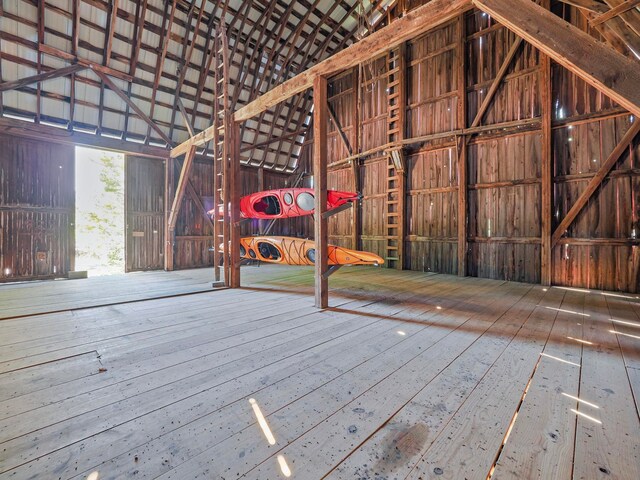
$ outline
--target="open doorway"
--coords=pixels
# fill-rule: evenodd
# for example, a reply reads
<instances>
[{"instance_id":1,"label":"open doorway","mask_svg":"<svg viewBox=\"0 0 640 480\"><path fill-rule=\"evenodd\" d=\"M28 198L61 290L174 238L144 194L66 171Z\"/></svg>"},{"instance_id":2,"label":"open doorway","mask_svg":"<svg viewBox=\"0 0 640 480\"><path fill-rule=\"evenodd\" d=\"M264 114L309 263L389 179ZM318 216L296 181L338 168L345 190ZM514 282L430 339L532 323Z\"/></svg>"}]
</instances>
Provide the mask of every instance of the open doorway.
<instances>
[{"instance_id":1,"label":"open doorway","mask_svg":"<svg viewBox=\"0 0 640 480\"><path fill-rule=\"evenodd\" d=\"M76 147L76 215L75 234L76 244L75 269L79 271L87 271L89 276L117 274L125 272L124 171L124 154L81 147Z\"/></svg>"}]
</instances>

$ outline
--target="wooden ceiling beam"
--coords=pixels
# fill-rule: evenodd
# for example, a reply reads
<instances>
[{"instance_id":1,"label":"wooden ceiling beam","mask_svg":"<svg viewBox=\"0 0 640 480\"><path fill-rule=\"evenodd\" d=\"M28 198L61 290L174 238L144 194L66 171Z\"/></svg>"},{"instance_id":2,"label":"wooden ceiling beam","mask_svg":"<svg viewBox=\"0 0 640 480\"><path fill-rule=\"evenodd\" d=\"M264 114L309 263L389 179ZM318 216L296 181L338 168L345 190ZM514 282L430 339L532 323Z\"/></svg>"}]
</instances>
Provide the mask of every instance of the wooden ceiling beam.
<instances>
[{"instance_id":1,"label":"wooden ceiling beam","mask_svg":"<svg viewBox=\"0 0 640 480\"><path fill-rule=\"evenodd\" d=\"M484 12L489 14L496 20L578 76L636 115L640 117L640 64L615 51L569 23L529 0L473 0L474 5Z\"/></svg>"},{"instance_id":2,"label":"wooden ceiling beam","mask_svg":"<svg viewBox=\"0 0 640 480\"><path fill-rule=\"evenodd\" d=\"M7 135L23 137L38 140L46 140L55 143L70 145L78 145L98 148L106 150L123 152L141 156L163 159L167 157L167 150L162 148L151 146L146 146L138 143L114 139L76 131L70 132L64 129L18 120L7 118L0 118L0 129Z\"/></svg>"}]
</instances>

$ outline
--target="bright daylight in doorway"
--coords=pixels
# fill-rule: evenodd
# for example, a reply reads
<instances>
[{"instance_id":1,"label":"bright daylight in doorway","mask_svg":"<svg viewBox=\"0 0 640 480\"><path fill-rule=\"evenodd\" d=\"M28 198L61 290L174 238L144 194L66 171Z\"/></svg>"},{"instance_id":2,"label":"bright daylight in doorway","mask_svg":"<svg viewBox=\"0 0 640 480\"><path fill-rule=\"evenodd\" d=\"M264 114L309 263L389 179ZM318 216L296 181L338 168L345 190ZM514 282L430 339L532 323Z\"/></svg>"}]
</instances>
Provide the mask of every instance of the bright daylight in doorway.
<instances>
[{"instance_id":1,"label":"bright daylight in doorway","mask_svg":"<svg viewBox=\"0 0 640 480\"><path fill-rule=\"evenodd\" d=\"M124 273L125 238L124 203L124 155L120 153L77 147L76 152L76 252L75 269L79 271L87 271L90 276L106 275Z\"/></svg>"}]
</instances>

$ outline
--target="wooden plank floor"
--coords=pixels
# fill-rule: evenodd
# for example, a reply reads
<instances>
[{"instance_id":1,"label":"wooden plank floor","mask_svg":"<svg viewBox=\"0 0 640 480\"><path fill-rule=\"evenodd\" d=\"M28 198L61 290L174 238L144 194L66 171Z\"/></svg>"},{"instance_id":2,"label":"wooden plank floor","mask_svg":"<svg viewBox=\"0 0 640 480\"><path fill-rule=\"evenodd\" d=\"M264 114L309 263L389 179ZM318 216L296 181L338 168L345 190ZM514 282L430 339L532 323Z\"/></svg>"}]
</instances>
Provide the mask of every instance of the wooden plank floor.
<instances>
[{"instance_id":1,"label":"wooden plank floor","mask_svg":"<svg viewBox=\"0 0 640 480\"><path fill-rule=\"evenodd\" d=\"M313 270L308 268L263 266L243 268L243 289L211 291L211 270L138 274L97 279L1 286L0 300L0 479L243 478L356 479L640 479L640 299L634 296L374 268L344 268L331 276L330 308L321 312L313 307Z\"/></svg>"}]
</instances>

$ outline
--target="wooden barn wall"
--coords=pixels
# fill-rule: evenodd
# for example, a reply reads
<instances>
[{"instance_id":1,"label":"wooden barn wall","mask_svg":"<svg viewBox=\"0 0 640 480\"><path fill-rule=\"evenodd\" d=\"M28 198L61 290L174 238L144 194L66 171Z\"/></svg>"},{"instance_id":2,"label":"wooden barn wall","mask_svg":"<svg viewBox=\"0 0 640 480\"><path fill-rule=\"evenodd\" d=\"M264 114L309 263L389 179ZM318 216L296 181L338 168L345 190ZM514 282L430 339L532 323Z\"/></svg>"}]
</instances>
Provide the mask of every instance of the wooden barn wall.
<instances>
[{"instance_id":1,"label":"wooden barn wall","mask_svg":"<svg viewBox=\"0 0 640 480\"><path fill-rule=\"evenodd\" d=\"M640 140L637 136L635 141L622 157L552 251L553 271L552 282L556 285L635 292L640 291L640 181L638 165L640 158ZM615 103L566 69L553 65L553 116L558 124L553 132L554 173L554 227L561 220L599 167L606 159L629 127L632 117L622 112ZM587 30L587 20L572 8L556 5L557 13L583 30Z\"/></svg>"},{"instance_id":2,"label":"wooden barn wall","mask_svg":"<svg viewBox=\"0 0 640 480\"><path fill-rule=\"evenodd\" d=\"M126 216L126 252L125 256L126 272L132 271L155 270L164 268L165 200L164 190L165 186L165 162L155 159L127 155L126 160L125 180L126 188L125 204Z\"/></svg>"},{"instance_id":3,"label":"wooden barn wall","mask_svg":"<svg viewBox=\"0 0 640 480\"><path fill-rule=\"evenodd\" d=\"M75 176L73 147L0 135L0 282L65 276L74 267Z\"/></svg>"},{"instance_id":4,"label":"wooden barn wall","mask_svg":"<svg viewBox=\"0 0 640 480\"><path fill-rule=\"evenodd\" d=\"M638 165L640 158L640 140L636 140L632 147L627 150L604 182L567 230L566 238L561 238L553 251L553 283L559 285L635 292L639 291L640 245L639 203L640 197L640 172ZM556 223L563 218L607 156L624 135L630 124L629 115L565 127L554 130L554 153L555 161L554 194L556 199L554 213Z\"/></svg>"},{"instance_id":5,"label":"wooden barn wall","mask_svg":"<svg viewBox=\"0 0 640 480\"><path fill-rule=\"evenodd\" d=\"M542 133L540 128L542 67L538 51L526 43L521 46L479 125L501 125L497 130L467 135L467 212L458 212L458 150L451 138L414 144L406 148L406 217L405 269L458 274L458 221L466 217L468 247L465 256L468 275L534 283L541 282ZM552 284L638 292L640 267L639 178L638 157L640 150L637 139L552 252ZM557 226L598 168L627 130L631 120L615 103L560 66L552 64L553 230ZM453 21L407 43L407 120L405 138L413 138L458 129L461 122L457 117L460 87L457 83L459 46L457 21ZM363 152L387 144L386 57L381 57L361 66L360 95L355 91L357 68L329 81L329 103L353 151ZM359 189L365 196L356 214L346 211L329 220L330 243L369 250L384 256L384 226L387 164L382 151L359 160ZM464 15L466 75L466 129L470 126L516 36L477 10ZM329 164L349 158L349 151L332 120L329 124ZM354 187L353 168L346 162L329 171L329 188L349 189ZM586 20L576 9L554 2L556 12L583 30L588 30ZM310 172L312 163L312 137L307 136L300 165ZM359 232L353 232L354 219L360 220Z\"/></svg>"},{"instance_id":6,"label":"wooden barn wall","mask_svg":"<svg viewBox=\"0 0 640 480\"><path fill-rule=\"evenodd\" d=\"M457 152L453 146L431 147L407 152L406 211L405 267L414 270L457 274L457 236L458 214L457 203L458 177ZM407 50L407 116L406 137L411 138L454 130L458 126L457 107L459 99L458 72L459 66L457 62L459 30L458 22L454 21L409 42Z\"/></svg>"}]
</instances>

